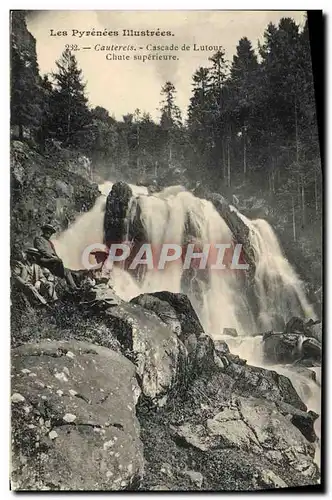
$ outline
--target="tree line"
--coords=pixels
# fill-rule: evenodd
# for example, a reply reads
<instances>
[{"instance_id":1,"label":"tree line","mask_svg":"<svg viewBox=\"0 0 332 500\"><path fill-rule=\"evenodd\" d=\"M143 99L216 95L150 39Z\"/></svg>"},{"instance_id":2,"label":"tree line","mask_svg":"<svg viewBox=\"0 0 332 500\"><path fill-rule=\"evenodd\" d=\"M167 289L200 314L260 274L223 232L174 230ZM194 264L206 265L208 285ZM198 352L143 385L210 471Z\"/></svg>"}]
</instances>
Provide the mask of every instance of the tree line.
<instances>
[{"instance_id":1,"label":"tree line","mask_svg":"<svg viewBox=\"0 0 332 500\"><path fill-rule=\"evenodd\" d=\"M134 182L140 181L167 183L203 180L207 187L230 192L243 185L248 191L259 188L273 197L284 196L287 210L293 217L293 238L297 238L298 229L321 216L321 170L308 27L307 21L302 29L290 18L282 18L277 26L270 23L265 30L263 40L255 51L250 40L244 37L239 41L232 61L227 61L224 49L208 58L206 67L199 67L191 79L192 90L186 121L176 103L176 87L170 82L165 82L161 90L160 119L157 124L148 113L137 109L117 120L103 106L91 107L87 98L83 74L74 55L67 49L56 62L56 71L50 75L40 76L34 44L22 43L22 24L25 18L18 13L12 20L11 45L11 125L14 134L22 140L29 138L43 151L49 140L58 141L64 147L81 151L92 159L97 174L107 176L112 169Z\"/></svg>"}]
</instances>

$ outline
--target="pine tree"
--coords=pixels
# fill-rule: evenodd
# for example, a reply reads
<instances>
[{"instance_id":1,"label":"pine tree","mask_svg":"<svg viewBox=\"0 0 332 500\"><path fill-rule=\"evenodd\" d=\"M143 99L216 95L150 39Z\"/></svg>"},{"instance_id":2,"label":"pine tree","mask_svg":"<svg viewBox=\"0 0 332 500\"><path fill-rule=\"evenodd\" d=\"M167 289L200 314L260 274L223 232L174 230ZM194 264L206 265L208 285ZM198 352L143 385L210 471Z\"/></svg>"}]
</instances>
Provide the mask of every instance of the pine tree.
<instances>
[{"instance_id":1,"label":"pine tree","mask_svg":"<svg viewBox=\"0 0 332 500\"><path fill-rule=\"evenodd\" d=\"M215 93L216 97L220 97L221 90L222 86L225 81L227 77L228 67L228 63L225 58L225 51L222 49L217 52L212 56L208 60L212 62L212 67L210 71L210 82L212 86Z\"/></svg>"},{"instance_id":2,"label":"pine tree","mask_svg":"<svg viewBox=\"0 0 332 500\"><path fill-rule=\"evenodd\" d=\"M201 67L194 73L193 77L192 90L193 94L190 100L190 104L188 110L188 122L190 127L194 128L199 127L204 124L207 115L210 109L209 96L209 69Z\"/></svg>"},{"instance_id":3,"label":"pine tree","mask_svg":"<svg viewBox=\"0 0 332 500\"><path fill-rule=\"evenodd\" d=\"M82 79L82 70L78 68L77 61L75 57L69 50L65 50L62 54L60 60L56 61L57 68L57 72L53 73L54 83L55 87L51 102L52 120L50 124L50 128L59 140L63 141L65 145L79 145L77 133L83 129L91 120L91 114L88 107L88 101L85 95L85 85Z\"/></svg>"},{"instance_id":4,"label":"pine tree","mask_svg":"<svg viewBox=\"0 0 332 500\"><path fill-rule=\"evenodd\" d=\"M298 70L299 66L298 52L299 48L299 28L291 18L283 18L277 27L270 23L264 34L264 42L258 47L262 59L260 71L260 76L258 88L260 88L257 105L259 109L258 116L256 123L262 135L260 161L265 166L270 192L275 193L278 184L282 185L286 177L281 165L293 164L293 171L298 170L301 150L299 140L299 126L300 118L298 102L299 88Z\"/></svg>"},{"instance_id":5,"label":"pine tree","mask_svg":"<svg viewBox=\"0 0 332 500\"><path fill-rule=\"evenodd\" d=\"M192 146L193 151L201 164L205 166L209 165L209 155L213 147L213 136L212 132L213 122L211 114L212 107L210 87L210 72L209 68L200 67L193 75L192 91L192 95L188 109L188 126L189 136Z\"/></svg>"},{"instance_id":6,"label":"pine tree","mask_svg":"<svg viewBox=\"0 0 332 500\"><path fill-rule=\"evenodd\" d=\"M162 86L161 94L164 98L161 104L161 111L162 115L161 120L165 128L170 127L177 126L181 124L181 113L179 107L175 103L176 90L174 86L171 82L167 81L163 87Z\"/></svg>"},{"instance_id":7,"label":"pine tree","mask_svg":"<svg viewBox=\"0 0 332 500\"><path fill-rule=\"evenodd\" d=\"M232 108L229 110L236 130L239 137L241 137L243 157L242 166L243 164L243 175L246 176L248 168L248 159L250 139L251 135L255 128L255 107L257 87L258 60L250 42L245 36L238 43L236 55L234 55L230 73L230 79L228 85L232 98Z\"/></svg>"},{"instance_id":8,"label":"pine tree","mask_svg":"<svg viewBox=\"0 0 332 500\"><path fill-rule=\"evenodd\" d=\"M165 134L165 140L167 145L168 155L168 163L172 165L173 155L173 151L175 142L178 134L177 133L181 125L181 113L179 107L175 103L176 90L173 84L168 80L162 88L161 93L163 98L160 109L161 113L160 125Z\"/></svg>"},{"instance_id":9,"label":"pine tree","mask_svg":"<svg viewBox=\"0 0 332 500\"><path fill-rule=\"evenodd\" d=\"M160 125L155 123L152 119L149 113L143 113L140 122L140 130L139 134L140 148L140 152L147 176L153 180L157 178L159 174L160 158L161 160L163 145L163 141L161 135L161 130Z\"/></svg>"},{"instance_id":10,"label":"pine tree","mask_svg":"<svg viewBox=\"0 0 332 500\"><path fill-rule=\"evenodd\" d=\"M225 85L229 72L229 64L225 57L225 50L221 49L208 59L212 63L212 67L209 72L209 99L211 111L211 133L213 142L212 159L212 164L216 170L215 173L216 178L225 178L227 169L226 160L229 165L229 146L231 138L231 130L225 113L226 109L225 102Z\"/></svg>"}]
</instances>

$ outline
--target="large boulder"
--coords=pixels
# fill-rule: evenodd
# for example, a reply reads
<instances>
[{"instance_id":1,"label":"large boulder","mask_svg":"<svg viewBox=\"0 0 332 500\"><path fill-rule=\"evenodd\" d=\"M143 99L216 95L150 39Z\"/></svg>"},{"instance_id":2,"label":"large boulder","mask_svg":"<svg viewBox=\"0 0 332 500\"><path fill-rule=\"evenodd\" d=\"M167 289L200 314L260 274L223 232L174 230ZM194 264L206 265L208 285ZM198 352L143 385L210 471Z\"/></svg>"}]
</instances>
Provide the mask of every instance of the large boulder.
<instances>
[{"instance_id":1,"label":"large boulder","mask_svg":"<svg viewBox=\"0 0 332 500\"><path fill-rule=\"evenodd\" d=\"M203 370L207 371L221 361L216 358L213 341L210 336L206 335L188 298L183 294L176 294L169 292L157 292L152 294L141 295L135 298L129 303L123 303L116 307L109 308L105 312L105 320L122 346L124 354L132 360L136 367L139 382L143 393L151 402L163 405L169 396L181 388L182 390Z\"/></svg>"},{"instance_id":2,"label":"large boulder","mask_svg":"<svg viewBox=\"0 0 332 500\"><path fill-rule=\"evenodd\" d=\"M141 295L134 297L130 302L134 304L138 304L145 309L152 311L177 335L179 336L182 330L181 325L174 308L170 305L168 301L159 298L153 294L141 294Z\"/></svg>"},{"instance_id":3,"label":"large boulder","mask_svg":"<svg viewBox=\"0 0 332 500\"><path fill-rule=\"evenodd\" d=\"M167 291L162 291L149 294L143 294L135 298L130 302L138 304L148 310L152 311L179 337L180 345L184 345L186 358L184 364L185 370L182 370L182 383L187 383L194 378L203 370L208 370L220 361L216 359L215 350L212 338L206 334L192 305L188 297L182 293L175 293Z\"/></svg>"},{"instance_id":4,"label":"large boulder","mask_svg":"<svg viewBox=\"0 0 332 500\"><path fill-rule=\"evenodd\" d=\"M322 349L321 342L314 338L309 337L304 339L302 343L301 349L302 359L301 358L302 363L308 366L316 365L321 363L322 353Z\"/></svg>"},{"instance_id":5,"label":"large boulder","mask_svg":"<svg viewBox=\"0 0 332 500\"><path fill-rule=\"evenodd\" d=\"M227 375L230 386L230 390L247 397L251 396L268 400L274 402L282 402L287 403L300 410L306 411L308 409L297 393L292 383L289 378L272 370L244 364L240 357L227 353L222 356L217 347L217 352L224 364L223 373Z\"/></svg>"},{"instance_id":6,"label":"large boulder","mask_svg":"<svg viewBox=\"0 0 332 500\"><path fill-rule=\"evenodd\" d=\"M177 318L181 326L181 332L180 337L183 339L189 335L193 334L197 337L204 335L204 330L194 309L187 295L180 293L175 293L167 291L161 291L159 292L155 292L150 295L159 299L169 304L175 312Z\"/></svg>"},{"instance_id":7,"label":"large boulder","mask_svg":"<svg viewBox=\"0 0 332 500\"><path fill-rule=\"evenodd\" d=\"M318 323L320 324L315 324L307 328L309 331L307 335L310 336L311 336L320 342L322 342L323 336L323 328L322 323Z\"/></svg>"},{"instance_id":8,"label":"large boulder","mask_svg":"<svg viewBox=\"0 0 332 500\"><path fill-rule=\"evenodd\" d=\"M315 320L311 319L305 323L301 318L296 317L292 317L287 323L283 333L297 333L305 335L307 337L312 337L322 343L322 322L319 320Z\"/></svg>"},{"instance_id":9,"label":"large boulder","mask_svg":"<svg viewBox=\"0 0 332 500\"><path fill-rule=\"evenodd\" d=\"M14 490L118 490L138 488L143 472L143 453L139 433L139 425L135 415L135 406L140 392L135 377L135 369L132 363L122 355L109 349L78 341L43 341L13 348L12 355L12 486Z\"/></svg>"},{"instance_id":10,"label":"large boulder","mask_svg":"<svg viewBox=\"0 0 332 500\"><path fill-rule=\"evenodd\" d=\"M238 382L236 372L228 368L224 370L216 369L208 374L204 372L194 380L188 389L166 405L158 415L147 414L138 407L138 415L141 425L141 434L147 459L145 474L142 485L142 489L183 490L210 490L214 491L229 490L243 491L309 485L319 483L319 471L314 461L316 437L312 428L316 415L312 415L284 401L290 398L276 390L273 397L268 396L273 382L267 388L260 384L253 397L252 390L246 387L244 375L243 385ZM193 470L200 483L188 482L188 472ZM250 367L239 367L246 370Z\"/></svg>"},{"instance_id":11,"label":"large boulder","mask_svg":"<svg viewBox=\"0 0 332 500\"><path fill-rule=\"evenodd\" d=\"M143 395L153 403L164 404L165 400L173 389L182 384L186 375L186 365L187 351L180 339L154 312L146 310L138 304L130 303L123 303L118 306L107 309L104 313L106 323L112 330L122 346L123 352L135 365L137 376Z\"/></svg>"},{"instance_id":12,"label":"large boulder","mask_svg":"<svg viewBox=\"0 0 332 500\"><path fill-rule=\"evenodd\" d=\"M313 337L307 337L303 334L297 333L271 333L263 335L263 348L265 359L271 363L288 363L299 362L307 366L315 366L321 362L321 343Z\"/></svg>"},{"instance_id":13,"label":"large boulder","mask_svg":"<svg viewBox=\"0 0 332 500\"><path fill-rule=\"evenodd\" d=\"M197 415L194 421L189 420L178 426L171 426L175 437L204 452L212 450L230 448L238 449L253 455L258 454L264 454L267 460L282 466L293 458L295 470L304 471L312 478L318 471L313 463L314 449L295 426L289 425L289 419L277 410L276 406L272 403L253 398L245 398L237 396L222 405L219 412L215 413L209 418L204 418L198 422Z\"/></svg>"}]
</instances>

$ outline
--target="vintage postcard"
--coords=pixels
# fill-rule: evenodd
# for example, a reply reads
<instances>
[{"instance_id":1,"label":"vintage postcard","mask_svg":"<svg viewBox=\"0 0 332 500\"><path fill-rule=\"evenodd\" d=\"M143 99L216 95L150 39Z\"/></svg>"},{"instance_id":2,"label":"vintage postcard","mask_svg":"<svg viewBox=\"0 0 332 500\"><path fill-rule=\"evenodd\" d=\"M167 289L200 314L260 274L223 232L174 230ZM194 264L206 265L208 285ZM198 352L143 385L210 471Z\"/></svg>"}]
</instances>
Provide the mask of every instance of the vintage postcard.
<instances>
[{"instance_id":1,"label":"vintage postcard","mask_svg":"<svg viewBox=\"0 0 332 500\"><path fill-rule=\"evenodd\" d=\"M322 165L313 68L318 68L313 46L323 51L321 11L154 11L14 10L10 12L11 128L11 490L21 491L247 491L322 487L321 469L322 256Z\"/></svg>"}]
</instances>

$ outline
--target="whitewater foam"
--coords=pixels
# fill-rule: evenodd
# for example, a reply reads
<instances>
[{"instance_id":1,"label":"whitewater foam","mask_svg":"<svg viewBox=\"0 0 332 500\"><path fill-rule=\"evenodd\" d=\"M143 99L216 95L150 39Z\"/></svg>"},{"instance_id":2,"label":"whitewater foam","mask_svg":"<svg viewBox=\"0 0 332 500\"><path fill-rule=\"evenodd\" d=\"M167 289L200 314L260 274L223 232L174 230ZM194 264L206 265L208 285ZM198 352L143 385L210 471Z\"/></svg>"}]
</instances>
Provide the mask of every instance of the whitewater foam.
<instances>
[{"instance_id":1,"label":"whitewater foam","mask_svg":"<svg viewBox=\"0 0 332 500\"><path fill-rule=\"evenodd\" d=\"M232 352L247 360L249 364L274 370L287 376L291 381L308 408L320 413L320 393L319 384L293 366L265 365L262 349L262 336L255 335L261 331L282 328L291 317L315 318L314 312L306 297L303 284L283 253L275 233L266 220L249 220L234 207L230 207L249 228L249 239L255 255L255 292L258 309L254 314L245 290L243 277L234 272L219 273L212 270L202 273L195 269L191 275L185 276L181 260L169 263L164 270L147 270L140 281L123 269L114 267L111 280L114 290L121 298L128 301L139 294L164 290L187 293L207 333L216 338L225 338ZM156 246L168 243L183 245L193 241L200 247L207 243L232 243L232 234L226 223L211 203L196 197L181 186L173 186L151 196L145 187L131 185L133 196L128 209L129 226L133 221L139 205L141 221L147 235L148 242ZM98 187L102 193L89 213L81 214L74 223L54 240L57 251L67 267L78 270L81 266L80 259L83 251L90 243L103 243L103 223L106 198L113 184L108 182ZM222 336L224 328L235 328L240 336L236 338ZM320 436L320 418L315 423L316 432ZM319 461L319 452L315 458Z\"/></svg>"},{"instance_id":2,"label":"whitewater foam","mask_svg":"<svg viewBox=\"0 0 332 500\"><path fill-rule=\"evenodd\" d=\"M214 336L222 334L224 328L236 328L240 335L273 329L281 329L292 315L307 318L316 318L313 309L306 298L303 284L282 252L277 237L268 222L262 219L250 220L238 211L234 206L230 207L249 228L249 239L254 252L256 267L254 279L257 308L254 315L246 293L244 277L234 272L215 272L211 268L205 273L184 271L181 259L167 264L164 270L148 270L142 275L139 284L124 270L115 273L113 281L121 297L135 296L138 290L143 293L165 290L176 292L185 291L191 300L207 332ZM130 185L133 192L133 197L129 205L127 235L139 207L141 222L147 236L147 242L153 245L156 250L166 243L185 245L193 241L198 248L203 248L204 244L231 243L233 239L231 231L211 202L196 197L181 186L171 186L149 197L147 187ZM84 248L91 244L103 242L103 222L106 198L113 186L113 182L107 182L99 186L101 194L92 210L82 215L65 231L54 240L57 251L67 267L74 269L82 268L81 258Z\"/></svg>"}]
</instances>

